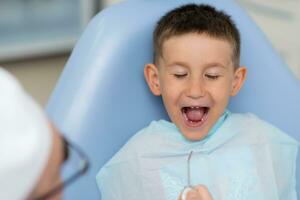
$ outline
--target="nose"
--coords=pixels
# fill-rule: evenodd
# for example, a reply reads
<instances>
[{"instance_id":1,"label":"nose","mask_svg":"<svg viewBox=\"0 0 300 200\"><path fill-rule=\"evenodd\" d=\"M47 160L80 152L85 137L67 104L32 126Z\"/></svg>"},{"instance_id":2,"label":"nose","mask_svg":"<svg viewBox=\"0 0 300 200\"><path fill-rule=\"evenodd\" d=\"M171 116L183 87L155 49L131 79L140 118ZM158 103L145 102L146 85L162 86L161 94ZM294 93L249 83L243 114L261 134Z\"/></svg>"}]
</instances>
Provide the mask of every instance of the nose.
<instances>
[{"instance_id":1,"label":"nose","mask_svg":"<svg viewBox=\"0 0 300 200\"><path fill-rule=\"evenodd\" d=\"M193 99L197 99L205 96L206 92L204 85L201 80L197 79L193 80L190 80L187 87L186 94L189 97Z\"/></svg>"}]
</instances>

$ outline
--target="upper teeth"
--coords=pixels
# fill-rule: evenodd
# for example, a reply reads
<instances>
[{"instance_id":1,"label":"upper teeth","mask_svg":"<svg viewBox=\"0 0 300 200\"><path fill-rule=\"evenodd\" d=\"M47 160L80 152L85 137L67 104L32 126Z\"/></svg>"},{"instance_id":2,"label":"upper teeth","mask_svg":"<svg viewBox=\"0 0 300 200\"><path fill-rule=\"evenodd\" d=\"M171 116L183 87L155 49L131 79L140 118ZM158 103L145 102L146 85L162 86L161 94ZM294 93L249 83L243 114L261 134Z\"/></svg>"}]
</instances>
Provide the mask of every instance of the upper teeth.
<instances>
[{"instance_id":1,"label":"upper teeth","mask_svg":"<svg viewBox=\"0 0 300 200\"><path fill-rule=\"evenodd\" d=\"M195 109L199 109L201 107L197 106L193 106L190 108Z\"/></svg>"}]
</instances>

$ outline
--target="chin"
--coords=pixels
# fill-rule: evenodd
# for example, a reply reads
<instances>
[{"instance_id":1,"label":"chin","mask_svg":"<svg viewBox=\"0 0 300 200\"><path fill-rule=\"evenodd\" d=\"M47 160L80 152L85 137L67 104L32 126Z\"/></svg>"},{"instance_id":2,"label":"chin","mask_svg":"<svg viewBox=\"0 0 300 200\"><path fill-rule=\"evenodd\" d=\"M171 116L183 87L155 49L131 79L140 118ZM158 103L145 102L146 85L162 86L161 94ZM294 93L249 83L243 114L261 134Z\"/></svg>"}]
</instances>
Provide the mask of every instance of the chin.
<instances>
[{"instance_id":1,"label":"chin","mask_svg":"<svg viewBox=\"0 0 300 200\"><path fill-rule=\"evenodd\" d=\"M187 140L192 141L199 141L203 139L208 135L208 130L206 133L202 133L203 130L199 132L198 130L198 132L194 132L193 130L193 132L184 130L181 130L181 133Z\"/></svg>"}]
</instances>

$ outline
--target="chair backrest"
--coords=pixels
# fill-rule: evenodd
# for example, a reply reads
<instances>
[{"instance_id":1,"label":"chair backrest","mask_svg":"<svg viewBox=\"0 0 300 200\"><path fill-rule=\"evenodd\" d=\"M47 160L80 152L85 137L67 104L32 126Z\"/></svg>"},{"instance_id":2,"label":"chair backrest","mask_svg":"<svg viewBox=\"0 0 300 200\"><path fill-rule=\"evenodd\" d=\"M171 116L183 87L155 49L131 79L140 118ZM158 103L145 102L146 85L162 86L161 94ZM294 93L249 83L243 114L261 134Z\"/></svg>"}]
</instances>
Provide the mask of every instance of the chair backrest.
<instances>
[{"instance_id":1,"label":"chair backrest","mask_svg":"<svg viewBox=\"0 0 300 200\"><path fill-rule=\"evenodd\" d=\"M133 134L153 120L163 118L168 119L160 98L152 96L146 85L143 76L143 70L144 64L152 61L152 34L155 24L161 16L169 10L182 4L190 2L210 4L230 14L240 30L242 39L241 56L241 64L247 66L249 71L246 83L240 94L231 101L229 108L234 112L252 112L272 123L294 137L299 140L298 127L300 120L300 83L291 73L286 65L273 49L260 30L247 15L234 1L228 0L172 0L161 1L157 0L136 1L132 0L111 7L102 11L93 19L77 44L66 66L47 107L47 111L50 117L61 130L72 140L78 143L88 154L92 162L92 167L88 174L65 191L65 199L99 199L99 193L96 186L95 175L104 163L108 161ZM300 182L300 176L296 177Z\"/></svg>"}]
</instances>

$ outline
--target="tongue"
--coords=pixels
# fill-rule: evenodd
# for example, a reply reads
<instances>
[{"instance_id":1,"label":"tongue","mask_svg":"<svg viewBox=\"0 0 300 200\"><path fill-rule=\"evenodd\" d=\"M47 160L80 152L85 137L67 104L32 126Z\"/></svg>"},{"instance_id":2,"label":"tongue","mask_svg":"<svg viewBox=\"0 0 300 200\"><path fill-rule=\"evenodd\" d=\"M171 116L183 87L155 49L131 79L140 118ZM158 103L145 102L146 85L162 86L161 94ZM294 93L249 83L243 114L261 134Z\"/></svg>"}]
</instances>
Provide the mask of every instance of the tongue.
<instances>
[{"instance_id":1,"label":"tongue","mask_svg":"<svg viewBox=\"0 0 300 200\"><path fill-rule=\"evenodd\" d=\"M205 109L203 108L187 108L186 111L186 115L188 119L188 120L196 122L196 121L200 121L203 117L205 113Z\"/></svg>"}]
</instances>

